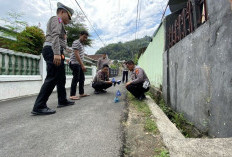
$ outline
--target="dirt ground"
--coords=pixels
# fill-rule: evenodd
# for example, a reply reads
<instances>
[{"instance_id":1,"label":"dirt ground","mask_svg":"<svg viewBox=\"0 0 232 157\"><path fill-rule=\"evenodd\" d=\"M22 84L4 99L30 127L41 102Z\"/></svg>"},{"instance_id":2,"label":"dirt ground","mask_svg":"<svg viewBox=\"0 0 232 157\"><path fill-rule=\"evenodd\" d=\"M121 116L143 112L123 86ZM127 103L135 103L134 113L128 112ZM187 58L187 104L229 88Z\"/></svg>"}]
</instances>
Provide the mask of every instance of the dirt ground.
<instances>
[{"instance_id":1,"label":"dirt ground","mask_svg":"<svg viewBox=\"0 0 232 157\"><path fill-rule=\"evenodd\" d=\"M128 114L128 118L124 125L125 125L125 141L124 156L127 157L149 157L160 156L161 152L166 150L166 148L163 143L161 135L160 136L159 132L157 128L156 134L149 133L144 130L144 126L145 124L146 118L143 113L137 110L134 106L129 103L128 108L129 113Z\"/></svg>"}]
</instances>

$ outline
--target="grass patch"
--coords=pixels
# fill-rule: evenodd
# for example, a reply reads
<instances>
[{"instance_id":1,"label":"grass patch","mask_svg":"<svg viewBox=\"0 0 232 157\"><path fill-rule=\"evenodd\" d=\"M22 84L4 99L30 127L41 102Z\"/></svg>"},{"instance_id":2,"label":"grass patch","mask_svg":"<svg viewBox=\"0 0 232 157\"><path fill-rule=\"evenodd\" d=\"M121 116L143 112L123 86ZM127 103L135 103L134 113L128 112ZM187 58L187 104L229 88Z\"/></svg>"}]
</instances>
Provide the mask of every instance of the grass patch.
<instances>
[{"instance_id":1,"label":"grass patch","mask_svg":"<svg viewBox=\"0 0 232 157\"><path fill-rule=\"evenodd\" d=\"M155 122L151 111L146 101L140 101L133 96L133 95L128 92L127 95L128 104L129 112L129 117L127 125L126 136L126 144L124 148L124 155L125 157L136 156L153 156L157 155L159 156L168 153L164 144L161 136L159 133L157 126ZM154 148L161 151L156 152L154 151Z\"/></svg>"},{"instance_id":2,"label":"grass patch","mask_svg":"<svg viewBox=\"0 0 232 157\"><path fill-rule=\"evenodd\" d=\"M157 128L156 123L152 120L151 115L152 117L152 113L150 109L147 104L143 101L140 101L135 98L132 94L128 93L128 96L127 97L131 105L133 105L138 111L143 113L146 118L146 120L144 126L144 130L151 133L156 134L157 132Z\"/></svg>"},{"instance_id":3,"label":"grass patch","mask_svg":"<svg viewBox=\"0 0 232 157\"><path fill-rule=\"evenodd\" d=\"M203 134L198 130L197 130L193 124L186 119L185 118L183 114L184 113L178 113L173 110L172 109L172 108L167 105L164 100L162 96L158 98L156 96L149 92L148 94L159 106L171 121L171 122L175 124L176 126L181 132L185 137L190 138L188 137L193 138L202 137Z\"/></svg>"},{"instance_id":4,"label":"grass patch","mask_svg":"<svg viewBox=\"0 0 232 157\"><path fill-rule=\"evenodd\" d=\"M156 150L154 151L159 153L160 154L153 157L170 157L169 152L167 150L163 149L164 150Z\"/></svg>"},{"instance_id":5,"label":"grass patch","mask_svg":"<svg viewBox=\"0 0 232 157\"><path fill-rule=\"evenodd\" d=\"M144 101L140 101L133 96L132 94L128 93L128 99L131 105L132 105L139 111L143 113L145 117L150 117L152 114L148 106Z\"/></svg>"},{"instance_id":6,"label":"grass patch","mask_svg":"<svg viewBox=\"0 0 232 157\"><path fill-rule=\"evenodd\" d=\"M154 134L158 133L157 132L157 127L153 120L151 118L147 118L144 126L145 131L150 132Z\"/></svg>"}]
</instances>

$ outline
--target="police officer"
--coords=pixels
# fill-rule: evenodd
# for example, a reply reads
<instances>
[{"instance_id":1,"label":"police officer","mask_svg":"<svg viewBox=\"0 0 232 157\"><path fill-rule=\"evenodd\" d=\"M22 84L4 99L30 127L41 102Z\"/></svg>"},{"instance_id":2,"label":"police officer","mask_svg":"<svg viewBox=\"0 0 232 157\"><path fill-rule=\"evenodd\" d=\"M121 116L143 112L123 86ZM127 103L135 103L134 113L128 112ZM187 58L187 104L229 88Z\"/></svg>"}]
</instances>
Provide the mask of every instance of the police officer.
<instances>
[{"instance_id":1,"label":"police officer","mask_svg":"<svg viewBox=\"0 0 232 157\"><path fill-rule=\"evenodd\" d=\"M144 93L148 91L150 85L149 80L144 70L141 68L137 66L135 66L134 62L131 60L126 63L126 64L128 68L131 72L131 79L132 81L126 83L126 89L137 98L137 99L142 100L146 98Z\"/></svg>"},{"instance_id":2,"label":"police officer","mask_svg":"<svg viewBox=\"0 0 232 157\"><path fill-rule=\"evenodd\" d=\"M97 70L101 70L102 69L104 64L105 64L109 65L109 61L110 61L108 58L106 53L103 53L101 58L98 59L97 68Z\"/></svg>"},{"instance_id":3,"label":"police officer","mask_svg":"<svg viewBox=\"0 0 232 157\"><path fill-rule=\"evenodd\" d=\"M65 38L66 32L64 26L70 22L72 14L74 13L73 9L66 6L59 2L57 4L57 15L50 18L47 24L46 38L42 52L43 57L46 62L47 68L47 75L45 80L42 86L39 94L35 102L32 112L32 114L41 115L54 114L56 111L47 107L47 103L48 99L52 92L56 85L57 86L58 100L58 107L63 107L75 104L74 102L68 101L66 97L66 92L65 87L66 79L65 74L64 57L63 52L66 47Z\"/></svg>"},{"instance_id":4,"label":"police officer","mask_svg":"<svg viewBox=\"0 0 232 157\"><path fill-rule=\"evenodd\" d=\"M106 93L106 89L112 86L112 82L110 81L109 80L109 76L108 74L109 70L109 66L106 64L104 64L101 70L99 70L94 78L92 86L95 90L94 93L97 94L102 93Z\"/></svg>"}]
</instances>

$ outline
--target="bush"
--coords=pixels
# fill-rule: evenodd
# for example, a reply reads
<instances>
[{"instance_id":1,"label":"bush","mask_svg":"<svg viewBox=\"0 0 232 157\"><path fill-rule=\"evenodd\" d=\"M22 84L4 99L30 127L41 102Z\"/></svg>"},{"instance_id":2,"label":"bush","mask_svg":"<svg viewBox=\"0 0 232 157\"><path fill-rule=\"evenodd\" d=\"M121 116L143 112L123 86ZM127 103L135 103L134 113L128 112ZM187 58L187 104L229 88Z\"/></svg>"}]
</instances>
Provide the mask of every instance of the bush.
<instances>
[{"instance_id":1,"label":"bush","mask_svg":"<svg viewBox=\"0 0 232 157\"><path fill-rule=\"evenodd\" d=\"M27 27L21 32L17 34L17 46L16 50L22 52L31 54L38 55L41 53L43 46L43 44L45 40L45 36L42 30L39 28L35 26L30 26L32 27Z\"/></svg>"}]
</instances>

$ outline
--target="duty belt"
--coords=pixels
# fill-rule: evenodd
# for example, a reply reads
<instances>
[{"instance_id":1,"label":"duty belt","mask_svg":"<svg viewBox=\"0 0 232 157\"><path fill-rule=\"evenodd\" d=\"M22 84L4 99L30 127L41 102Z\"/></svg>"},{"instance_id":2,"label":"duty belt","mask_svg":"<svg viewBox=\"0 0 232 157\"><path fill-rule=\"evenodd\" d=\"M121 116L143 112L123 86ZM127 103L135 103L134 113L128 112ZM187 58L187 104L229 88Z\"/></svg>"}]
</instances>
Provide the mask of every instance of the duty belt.
<instances>
[{"instance_id":1,"label":"duty belt","mask_svg":"<svg viewBox=\"0 0 232 157\"><path fill-rule=\"evenodd\" d=\"M48 42L44 42L43 47L48 46L52 46L52 43Z\"/></svg>"}]
</instances>

